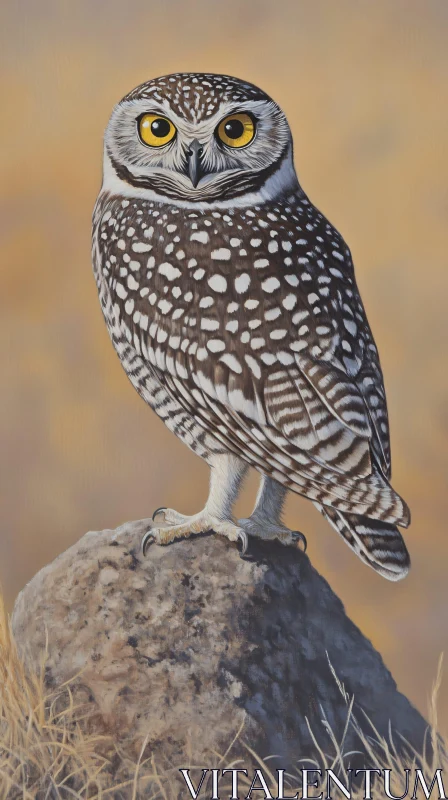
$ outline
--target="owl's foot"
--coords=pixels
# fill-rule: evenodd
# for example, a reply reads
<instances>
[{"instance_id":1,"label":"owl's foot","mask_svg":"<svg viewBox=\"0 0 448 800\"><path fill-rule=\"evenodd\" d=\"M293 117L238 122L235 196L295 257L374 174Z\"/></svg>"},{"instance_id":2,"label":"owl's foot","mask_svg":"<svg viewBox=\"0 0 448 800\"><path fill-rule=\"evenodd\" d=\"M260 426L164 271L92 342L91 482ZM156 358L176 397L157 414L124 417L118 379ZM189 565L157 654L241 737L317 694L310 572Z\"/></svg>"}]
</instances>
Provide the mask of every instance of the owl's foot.
<instances>
[{"instance_id":1,"label":"owl's foot","mask_svg":"<svg viewBox=\"0 0 448 800\"><path fill-rule=\"evenodd\" d=\"M243 554L247 551L248 539L245 530L231 520L214 517L205 509L198 514L191 516L185 516L171 509L161 508L154 512L153 518L155 525L147 531L142 540L142 551L145 556L149 546L153 543L161 545L166 545L180 538L188 538L194 534L213 532L227 537L231 541L241 541L241 553Z\"/></svg>"},{"instance_id":2,"label":"owl's foot","mask_svg":"<svg viewBox=\"0 0 448 800\"><path fill-rule=\"evenodd\" d=\"M292 531L280 524L271 523L260 517L259 518L254 513L251 517L238 520L238 525L246 531L251 536L265 540L278 540L283 544L287 546L293 545L300 548L305 552L307 548L307 541L305 535L298 531Z\"/></svg>"}]
</instances>

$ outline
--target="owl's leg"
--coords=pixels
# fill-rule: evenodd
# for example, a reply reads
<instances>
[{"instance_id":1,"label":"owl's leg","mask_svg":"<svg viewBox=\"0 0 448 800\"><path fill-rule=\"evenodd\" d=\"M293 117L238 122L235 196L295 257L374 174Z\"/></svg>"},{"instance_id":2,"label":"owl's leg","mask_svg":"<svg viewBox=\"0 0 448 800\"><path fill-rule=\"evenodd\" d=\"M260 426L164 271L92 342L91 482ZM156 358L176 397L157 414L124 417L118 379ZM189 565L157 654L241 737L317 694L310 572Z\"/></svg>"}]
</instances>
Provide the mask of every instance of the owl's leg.
<instances>
[{"instance_id":1,"label":"owl's leg","mask_svg":"<svg viewBox=\"0 0 448 800\"><path fill-rule=\"evenodd\" d=\"M277 539L285 545L297 545L301 542L305 551L307 545L305 536L298 531L290 531L282 522L281 517L287 489L270 477L262 475L254 509L250 517L238 520L238 524L250 535L267 540Z\"/></svg>"},{"instance_id":2,"label":"owl's leg","mask_svg":"<svg viewBox=\"0 0 448 800\"><path fill-rule=\"evenodd\" d=\"M143 537L142 546L144 555L148 546L153 542L163 545L168 544L179 538L188 538L193 534L209 532L214 532L225 536L232 541L241 541L243 553L247 548L247 534L235 521L232 515L232 508L235 501L243 478L247 470L247 465L237 457L231 454L220 454L212 457L209 463L211 467L209 495L204 509L197 514L189 517L181 515L174 510L162 508L157 510L153 516L155 524Z\"/></svg>"}]
</instances>

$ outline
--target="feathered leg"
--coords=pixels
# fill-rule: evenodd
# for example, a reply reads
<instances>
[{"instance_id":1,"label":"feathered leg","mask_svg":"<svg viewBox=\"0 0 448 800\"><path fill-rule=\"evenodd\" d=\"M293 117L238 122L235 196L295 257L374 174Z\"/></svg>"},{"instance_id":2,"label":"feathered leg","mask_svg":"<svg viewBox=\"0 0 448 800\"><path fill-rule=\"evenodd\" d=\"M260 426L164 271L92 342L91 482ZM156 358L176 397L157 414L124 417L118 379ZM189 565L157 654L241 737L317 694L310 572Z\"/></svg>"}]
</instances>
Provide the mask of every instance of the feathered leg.
<instances>
[{"instance_id":1,"label":"feathered leg","mask_svg":"<svg viewBox=\"0 0 448 800\"><path fill-rule=\"evenodd\" d=\"M306 550L306 540L303 534L298 531L290 531L282 522L281 516L285 499L288 489L280 484L269 476L262 475L254 509L250 517L238 520L238 524L250 535L264 539L277 539L285 545L296 545L300 540Z\"/></svg>"}]
</instances>

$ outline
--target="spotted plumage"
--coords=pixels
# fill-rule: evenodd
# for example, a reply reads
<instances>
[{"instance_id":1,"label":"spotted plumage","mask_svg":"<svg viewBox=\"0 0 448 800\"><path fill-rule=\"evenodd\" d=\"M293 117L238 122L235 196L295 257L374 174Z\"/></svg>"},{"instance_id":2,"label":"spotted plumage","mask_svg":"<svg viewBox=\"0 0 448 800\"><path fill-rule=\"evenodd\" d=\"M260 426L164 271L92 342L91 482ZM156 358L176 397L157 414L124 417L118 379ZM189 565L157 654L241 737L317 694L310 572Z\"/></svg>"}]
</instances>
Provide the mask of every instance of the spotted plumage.
<instances>
[{"instance_id":1,"label":"spotted plumage","mask_svg":"<svg viewBox=\"0 0 448 800\"><path fill-rule=\"evenodd\" d=\"M397 526L409 524L409 510L390 485L390 450L386 402L378 354L358 291L349 250L341 236L307 198L297 181L292 161L292 142L286 120L277 105L255 86L224 76L189 74L160 78L134 90L115 108L105 139L104 181L94 213L93 252L95 273L103 310L114 346L134 387L171 429L212 467L211 493L205 511L191 519L166 509L162 526L154 527L147 536L162 543L209 527L244 542L247 533L290 543L296 539L281 523L280 514L286 488L308 497L364 561L392 580L405 576L410 561ZM248 464L264 476L252 518L235 523L230 508ZM149 147L138 137L141 117L167 119L177 133L166 145ZM226 130L246 137L241 148L230 138L218 139L225 118L234 123Z\"/></svg>"}]
</instances>

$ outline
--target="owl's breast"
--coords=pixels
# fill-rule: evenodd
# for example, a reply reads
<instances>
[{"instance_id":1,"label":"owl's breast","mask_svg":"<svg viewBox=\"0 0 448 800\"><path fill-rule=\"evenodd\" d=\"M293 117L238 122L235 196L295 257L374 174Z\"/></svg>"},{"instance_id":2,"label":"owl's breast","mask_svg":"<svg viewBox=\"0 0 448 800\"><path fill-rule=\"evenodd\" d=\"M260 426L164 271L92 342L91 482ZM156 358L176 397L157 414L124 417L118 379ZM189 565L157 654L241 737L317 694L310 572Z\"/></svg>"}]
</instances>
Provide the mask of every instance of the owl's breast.
<instances>
[{"instance_id":1,"label":"owl's breast","mask_svg":"<svg viewBox=\"0 0 448 800\"><path fill-rule=\"evenodd\" d=\"M294 354L306 350L316 356L330 358L339 344L339 310L346 293L353 295L352 269L343 240L315 208L307 204L263 206L255 208L207 209L182 208L155 202L112 197L104 199L97 220L96 237L100 254L100 284L105 287L126 338L145 353L165 350L169 347L194 356L197 350L212 353L222 360L225 353L238 354L248 351L266 364L273 364L280 350L284 362L292 360L293 355L284 356L285 348ZM361 358L351 355L355 370Z\"/></svg>"},{"instance_id":2,"label":"owl's breast","mask_svg":"<svg viewBox=\"0 0 448 800\"><path fill-rule=\"evenodd\" d=\"M261 305L269 305L269 276L276 267L274 261L267 270L272 239L266 230L261 237L251 233L251 227L238 211L208 211L177 208L159 203L136 201L119 198L111 198L102 204L101 212L98 216L96 237L100 254L100 283L106 287L118 314L133 336L135 329L146 332L146 338L163 337L163 332L190 336L195 328L207 335L226 326L229 315L244 317ZM228 332L233 331L231 322Z\"/></svg>"}]
</instances>

